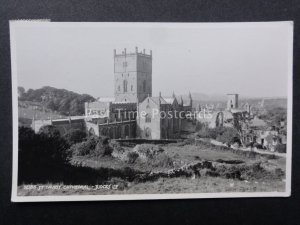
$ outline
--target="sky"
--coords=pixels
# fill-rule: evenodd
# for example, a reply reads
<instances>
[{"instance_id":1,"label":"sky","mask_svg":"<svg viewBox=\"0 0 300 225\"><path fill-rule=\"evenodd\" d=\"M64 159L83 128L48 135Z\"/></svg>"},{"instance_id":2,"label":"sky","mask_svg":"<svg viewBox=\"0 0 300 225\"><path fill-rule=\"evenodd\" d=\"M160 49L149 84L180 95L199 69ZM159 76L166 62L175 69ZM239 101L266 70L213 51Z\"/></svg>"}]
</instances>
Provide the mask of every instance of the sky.
<instances>
[{"instance_id":1,"label":"sky","mask_svg":"<svg viewBox=\"0 0 300 225\"><path fill-rule=\"evenodd\" d=\"M136 45L141 52L144 48L148 54L151 49L153 54L152 71L152 80L153 96L157 95L161 91L163 95L171 95L173 91L177 94L200 93L211 95L218 94L237 93L241 96L254 97L287 97L287 89L288 71L291 64L291 23L287 22L269 23L197 23L190 24L178 23L76 23L48 22L25 22L13 24L16 61L18 86L22 86L26 89L31 88L35 89L47 86L66 89L72 91L89 94L95 97L106 96L113 96L114 91L113 48L120 54L125 47L128 52L134 52Z\"/></svg>"}]
</instances>

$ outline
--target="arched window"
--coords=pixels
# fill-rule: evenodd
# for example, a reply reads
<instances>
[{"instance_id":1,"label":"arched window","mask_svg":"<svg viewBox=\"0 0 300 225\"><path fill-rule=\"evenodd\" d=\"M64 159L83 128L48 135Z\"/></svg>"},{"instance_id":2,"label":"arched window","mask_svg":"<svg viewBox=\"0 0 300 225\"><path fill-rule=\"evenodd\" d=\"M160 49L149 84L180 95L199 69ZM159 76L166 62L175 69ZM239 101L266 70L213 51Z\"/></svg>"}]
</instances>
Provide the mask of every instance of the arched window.
<instances>
[{"instance_id":1,"label":"arched window","mask_svg":"<svg viewBox=\"0 0 300 225\"><path fill-rule=\"evenodd\" d=\"M144 80L143 83L143 92L146 92L146 80Z\"/></svg>"},{"instance_id":2,"label":"arched window","mask_svg":"<svg viewBox=\"0 0 300 225\"><path fill-rule=\"evenodd\" d=\"M127 92L127 87L128 83L127 80L124 80L123 83L123 88L124 92Z\"/></svg>"},{"instance_id":3,"label":"arched window","mask_svg":"<svg viewBox=\"0 0 300 225\"><path fill-rule=\"evenodd\" d=\"M145 137L150 139L151 137L151 130L148 126L145 130Z\"/></svg>"},{"instance_id":4,"label":"arched window","mask_svg":"<svg viewBox=\"0 0 300 225\"><path fill-rule=\"evenodd\" d=\"M145 120L146 123L151 123L151 115L147 114L146 113Z\"/></svg>"},{"instance_id":5,"label":"arched window","mask_svg":"<svg viewBox=\"0 0 300 225\"><path fill-rule=\"evenodd\" d=\"M124 129L125 138L129 137L129 125L126 125Z\"/></svg>"}]
</instances>

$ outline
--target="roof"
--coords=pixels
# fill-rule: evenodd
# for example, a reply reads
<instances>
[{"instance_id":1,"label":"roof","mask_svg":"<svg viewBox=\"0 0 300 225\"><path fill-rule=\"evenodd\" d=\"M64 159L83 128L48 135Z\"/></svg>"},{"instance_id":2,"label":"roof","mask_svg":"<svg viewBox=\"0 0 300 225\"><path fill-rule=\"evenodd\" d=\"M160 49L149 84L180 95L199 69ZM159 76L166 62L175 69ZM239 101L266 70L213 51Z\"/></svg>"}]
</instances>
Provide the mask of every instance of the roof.
<instances>
[{"instance_id":1,"label":"roof","mask_svg":"<svg viewBox=\"0 0 300 225\"><path fill-rule=\"evenodd\" d=\"M108 104L108 102L104 102L100 101L102 102L98 101L94 101L96 102L88 102L88 108L99 108L97 109L102 108L100 109L104 108L107 108Z\"/></svg>"},{"instance_id":2,"label":"roof","mask_svg":"<svg viewBox=\"0 0 300 225\"><path fill-rule=\"evenodd\" d=\"M158 105L159 103L159 99L160 101L160 103L163 104L170 104L167 102L166 101L164 98L160 97L149 97L154 103Z\"/></svg>"},{"instance_id":3,"label":"roof","mask_svg":"<svg viewBox=\"0 0 300 225\"><path fill-rule=\"evenodd\" d=\"M177 98L171 97L164 97L164 99L167 103L172 105L176 99Z\"/></svg>"},{"instance_id":4,"label":"roof","mask_svg":"<svg viewBox=\"0 0 300 225\"><path fill-rule=\"evenodd\" d=\"M98 100L96 101L103 102L115 102L115 97L100 97L96 99Z\"/></svg>"}]
</instances>

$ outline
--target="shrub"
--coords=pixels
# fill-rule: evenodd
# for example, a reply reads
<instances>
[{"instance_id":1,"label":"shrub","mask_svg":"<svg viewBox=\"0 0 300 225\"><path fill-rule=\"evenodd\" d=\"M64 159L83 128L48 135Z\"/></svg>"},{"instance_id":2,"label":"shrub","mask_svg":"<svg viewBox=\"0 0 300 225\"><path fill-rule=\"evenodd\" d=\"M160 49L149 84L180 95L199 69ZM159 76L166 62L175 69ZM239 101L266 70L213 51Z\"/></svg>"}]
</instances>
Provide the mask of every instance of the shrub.
<instances>
[{"instance_id":1,"label":"shrub","mask_svg":"<svg viewBox=\"0 0 300 225\"><path fill-rule=\"evenodd\" d=\"M134 151L138 153L139 153L140 157L141 155L145 158L153 158L155 154L156 155L164 151L161 147L153 144L143 144L139 145L136 145L133 150Z\"/></svg>"},{"instance_id":2,"label":"shrub","mask_svg":"<svg viewBox=\"0 0 300 225\"><path fill-rule=\"evenodd\" d=\"M47 175L51 174L54 169L66 164L68 161L68 154L67 150L69 147L68 143L60 136L58 132L51 128L52 127L43 128L41 132L36 135L31 128L19 127L19 159L18 163L19 167L19 181L25 181L29 179L33 176L41 176L47 177Z\"/></svg>"},{"instance_id":3,"label":"shrub","mask_svg":"<svg viewBox=\"0 0 300 225\"><path fill-rule=\"evenodd\" d=\"M195 130L198 131L199 131L205 128L206 125L205 124L198 121L196 124L196 126Z\"/></svg>"},{"instance_id":4,"label":"shrub","mask_svg":"<svg viewBox=\"0 0 300 225\"><path fill-rule=\"evenodd\" d=\"M64 137L70 146L77 143L82 142L86 137L86 132L79 129L71 129L62 137Z\"/></svg>"},{"instance_id":5,"label":"shrub","mask_svg":"<svg viewBox=\"0 0 300 225\"><path fill-rule=\"evenodd\" d=\"M127 156L128 160L128 163L132 163L130 164L134 163L139 156L140 155L136 152L128 152Z\"/></svg>"},{"instance_id":6,"label":"shrub","mask_svg":"<svg viewBox=\"0 0 300 225\"><path fill-rule=\"evenodd\" d=\"M69 151L73 156L88 156L86 155L95 156L111 156L113 149L110 145L109 140L108 138L94 136L90 136L86 141L72 145Z\"/></svg>"},{"instance_id":7,"label":"shrub","mask_svg":"<svg viewBox=\"0 0 300 225\"><path fill-rule=\"evenodd\" d=\"M92 154L96 156L111 156L112 152L113 152L113 148L109 145L108 138L104 138L106 139L100 139L97 144L93 153Z\"/></svg>"},{"instance_id":8,"label":"shrub","mask_svg":"<svg viewBox=\"0 0 300 225\"><path fill-rule=\"evenodd\" d=\"M281 153L286 153L286 145L284 144L279 144L275 146L275 151Z\"/></svg>"},{"instance_id":9,"label":"shrub","mask_svg":"<svg viewBox=\"0 0 300 225\"><path fill-rule=\"evenodd\" d=\"M198 131L198 136L202 138L207 138L216 139L218 135L217 130L213 128L211 128L203 127L202 129Z\"/></svg>"},{"instance_id":10,"label":"shrub","mask_svg":"<svg viewBox=\"0 0 300 225\"><path fill-rule=\"evenodd\" d=\"M238 132L235 128L227 127L222 127L210 128L204 127L199 131L198 132L198 136L204 138L216 139L216 140L224 143L231 144L236 142L240 144L240 141Z\"/></svg>"},{"instance_id":11,"label":"shrub","mask_svg":"<svg viewBox=\"0 0 300 225\"><path fill-rule=\"evenodd\" d=\"M124 148L120 145L120 143L114 140L112 140L110 141L110 145L113 149L113 151L122 152L124 152Z\"/></svg>"},{"instance_id":12,"label":"shrub","mask_svg":"<svg viewBox=\"0 0 300 225\"><path fill-rule=\"evenodd\" d=\"M150 164L151 162L152 166L157 167L161 167L168 168L173 166L173 161L171 157L164 153L160 153L162 154L156 155L154 156L152 160L151 158Z\"/></svg>"},{"instance_id":13,"label":"shrub","mask_svg":"<svg viewBox=\"0 0 300 225\"><path fill-rule=\"evenodd\" d=\"M238 137L239 135L236 129L232 128L225 128L222 130L223 131L219 133L217 137L217 140L223 143L231 144L236 142L239 143L240 143L240 141Z\"/></svg>"},{"instance_id":14,"label":"shrub","mask_svg":"<svg viewBox=\"0 0 300 225\"><path fill-rule=\"evenodd\" d=\"M59 137L61 136L59 130L55 127L52 125L44 125L46 126L42 126L39 131L38 133L41 135L48 136L46 137L53 138Z\"/></svg>"},{"instance_id":15,"label":"shrub","mask_svg":"<svg viewBox=\"0 0 300 225\"><path fill-rule=\"evenodd\" d=\"M90 150L89 146L87 142L81 142L83 143L79 143L72 145L70 149L69 148L69 152L70 152L72 156L82 156L89 155L91 151Z\"/></svg>"},{"instance_id":16,"label":"shrub","mask_svg":"<svg viewBox=\"0 0 300 225\"><path fill-rule=\"evenodd\" d=\"M99 138L95 136L90 136L87 140L80 143L79 143L72 145L69 151L73 156L83 156L92 154L94 152L97 145L99 141Z\"/></svg>"}]
</instances>

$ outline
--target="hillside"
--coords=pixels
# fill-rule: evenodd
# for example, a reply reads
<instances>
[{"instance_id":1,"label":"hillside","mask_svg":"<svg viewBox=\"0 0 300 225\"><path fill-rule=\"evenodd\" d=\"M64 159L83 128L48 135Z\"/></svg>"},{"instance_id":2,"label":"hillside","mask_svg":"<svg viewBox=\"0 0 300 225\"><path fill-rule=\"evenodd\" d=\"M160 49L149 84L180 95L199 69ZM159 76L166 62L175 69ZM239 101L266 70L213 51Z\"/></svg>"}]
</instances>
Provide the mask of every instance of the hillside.
<instances>
[{"instance_id":1,"label":"hillside","mask_svg":"<svg viewBox=\"0 0 300 225\"><path fill-rule=\"evenodd\" d=\"M26 92L23 87L19 87L19 108L22 108L22 111L26 111L28 109L32 110L39 111L47 112L51 114L56 114L66 116L70 115L71 116L80 115L84 115L84 103L89 101L93 101L96 99L90 95L84 94L80 94L70 91L63 89L59 89L47 86L37 89L29 89Z\"/></svg>"}]
</instances>

